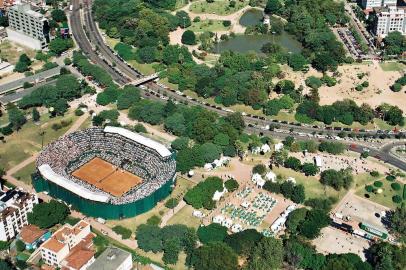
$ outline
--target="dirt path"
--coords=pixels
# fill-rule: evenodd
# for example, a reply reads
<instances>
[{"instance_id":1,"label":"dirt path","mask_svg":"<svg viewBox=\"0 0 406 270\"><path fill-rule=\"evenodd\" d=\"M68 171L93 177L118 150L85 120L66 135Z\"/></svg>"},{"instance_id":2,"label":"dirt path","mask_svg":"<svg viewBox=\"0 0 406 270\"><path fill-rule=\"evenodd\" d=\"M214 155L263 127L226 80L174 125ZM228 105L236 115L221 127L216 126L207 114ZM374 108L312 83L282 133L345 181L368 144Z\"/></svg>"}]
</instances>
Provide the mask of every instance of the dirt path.
<instances>
[{"instance_id":1,"label":"dirt path","mask_svg":"<svg viewBox=\"0 0 406 270\"><path fill-rule=\"evenodd\" d=\"M167 225L167 222L177 213L186 206L186 202L183 200L181 200L177 206L171 211L166 212L164 216L162 217L160 226L161 228Z\"/></svg>"}]
</instances>

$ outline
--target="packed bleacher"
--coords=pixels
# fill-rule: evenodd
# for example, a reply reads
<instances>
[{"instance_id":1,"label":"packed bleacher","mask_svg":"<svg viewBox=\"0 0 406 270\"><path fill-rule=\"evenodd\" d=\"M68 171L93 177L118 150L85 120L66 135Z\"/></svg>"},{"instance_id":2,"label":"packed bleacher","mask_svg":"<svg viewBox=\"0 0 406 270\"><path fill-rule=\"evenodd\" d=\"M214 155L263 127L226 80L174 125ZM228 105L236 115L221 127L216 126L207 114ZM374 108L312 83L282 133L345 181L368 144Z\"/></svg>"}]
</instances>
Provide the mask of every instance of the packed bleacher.
<instances>
[{"instance_id":1,"label":"packed bleacher","mask_svg":"<svg viewBox=\"0 0 406 270\"><path fill-rule=\"evenodd\" d=\"M59 175L67 181L70 181L83 187L92 192L96 192L109 197L112 204L126 204L141 199L150 195L168 181L174 178L176 167L176 162L173 155L162 155L162 150L164 146L158 143L152 144L153 147L158 146L158 149L150 148L151 144L144 144L150 138L140 139L140 135L134 136L124 136L116 132L110 132L101 128L90 128L85 130L80 131L69 134L48 145L41 153L37 160L37 168L46 164L52 168L53 172ZM142 178L143 182L139 185L134 187L120 197L113 196L86 182L72 176L73 172L91 160L96 157L100 158L118 167Z\"/></svg>"}]
</instances>

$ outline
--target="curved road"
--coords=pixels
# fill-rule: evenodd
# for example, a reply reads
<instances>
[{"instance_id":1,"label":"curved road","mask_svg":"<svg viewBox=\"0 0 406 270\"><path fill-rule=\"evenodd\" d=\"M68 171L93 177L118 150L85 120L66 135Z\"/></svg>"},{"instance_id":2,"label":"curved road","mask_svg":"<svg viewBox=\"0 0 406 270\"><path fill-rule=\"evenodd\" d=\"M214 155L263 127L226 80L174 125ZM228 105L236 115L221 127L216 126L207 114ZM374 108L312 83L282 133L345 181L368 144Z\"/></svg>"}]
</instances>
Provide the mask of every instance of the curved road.
<instances>
[{"instance_id":1,"label":"curved road","mask_svg":"<svg viewBox=\"0 0 406 270\"><path fill-rule=\"evenodd\" d=\"M131 67L111 50L104 42L93 19L90 8L91 6L91 1L86 2L83 9L84 21L87 26L82 26L80 11L80 0L73 0L73 9L70 22L74 36L78 45L87 56L95 63L100 65L104 68L112 75L114 80L121 85L127 84L131 80L137 80L143 75ZM281 123L276 123L284 129L303 133L303 135L286 132L282 133L258 128L256 125L266 126L275 123L262 117L248 115L243 117L248 125L247 131L257 133L261 133L277 137L284 137L291 135L296 137L309 139L305 133L325 132L326 130L333 135L341 132L341 130L327 129L289 124ZM343 141L348 145L348 149L355 152L361 153L365 151L369 151L370 155L380 160L406 171L406 162L391 155L387 149L378 150L371 147L367 147L351 142ZM147 84L150 89L160 93L164 93L168 97L178 101L193 105L202 106L223 116L229 113L220 107L200 102L182 95L177 94L174 90L164 88L155 83L151 82ZM88 32L90 41L95 44L98 51L102 56L96 54L83 29L89 27ZM367 134L372 135L377 132L359 132L362 134ZM151 97L147 93L145 97ZM405 142L398 142L402 144Z\"/></svg>"}]
</instances>

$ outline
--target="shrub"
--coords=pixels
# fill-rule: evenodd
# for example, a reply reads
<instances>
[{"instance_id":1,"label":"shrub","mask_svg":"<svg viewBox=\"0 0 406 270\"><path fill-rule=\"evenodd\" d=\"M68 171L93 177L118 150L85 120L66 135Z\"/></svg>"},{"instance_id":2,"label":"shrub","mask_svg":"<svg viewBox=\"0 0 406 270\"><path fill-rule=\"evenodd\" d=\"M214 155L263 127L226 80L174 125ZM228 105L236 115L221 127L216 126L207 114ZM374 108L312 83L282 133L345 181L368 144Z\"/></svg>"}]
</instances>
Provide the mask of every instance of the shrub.
<instances>
[{"instance_id":1,"label":"shrub","mask_svg":"<svg viewBox=\"0 0 406 270\"><path fill-rule=\"evenodd\" d=\"M392 201L395 203L401 203L402 202L402 198L398 195L396 195L392 197Z\"/></svg>"},{"instance_id":2,"label":"shrub","mask_svg":"<svg viewBox=\"0 0 406 270\"><path fill-rule=\"evenodd\" d=\"M386 180L393 182L396 178L396 177L392 175L388 175L386 178Z\"/></svg>"},{"instance_id":3,"label":"shrub","mask_svg":"<svg viewBox=\"0 0 406 270\"><path fill-rule=\"evenodd\" d=\"M158 226L161 222L161 218L158 216L156 215L155 215L151 216L151 217L147 219L146 223L149 225Z\"/></svg>"},{"instance_id":4,"label":"shrub","mask_svg":"<svg viewBox=\"0 0 406 270\"><path fill-rule=\"evenodd\" d=\"M181 40L182 44L191 45L195 45L196 43L196 37L194 32L190 30L186 30L182 35Z\"/></svg>"},{"instance_id":5,"label":"shrub","mask_svg":"<svg viewBox=\"0 0 406 270\"><path fill-rule=\"evenodd\" d=\"M371 171L370 174L372 177L379 177L379 175L380 175L378 171Z\"/></svg>"},{"instance_id":6,"label":"shrub","mask_svg":"<svg viewBox=\"0 0 406 270\"><path fill-rule=\"evenodd\" d=\"M392 183L391 186L392 189L397 191L401 189L401 185L398 183Z\"/></svg>"},{"instance_id":7,"label":"shrub","mask_svg":"<svg viewBox=\"0 0 406 270\"><path fill-rule=\"evenodd\" d=\"M226 27L232 26L231 25L231 21L227 20L223 20L225 21L222 21L223 26Z\"/></svg>"},{"instance_id":8,"label":"shrub","mask_svg":"<svg viewBox=\"0 0 406 270\"><path fill-rule=\"evenodd\" d=\"M397 92L401 91L402 87L403 86L399 83L395 83L390 87L393 92Z\"/></svg>"},{"instance_id":9,"label":"shrub","mask_svg":"<svg viewBox=\"0 0 406 270\"><path fill-rule=\"evenodd\" d=\"M80 109L76 109L75 111L75 115L78 116L80 116L84 114L84 112Z\"/></svg>"},{"instance_id":10,"label":"shrub","mask_svg":"<svg viewBox=\"0 0 406 270\"><path fill-rule=\"evenodd\" d=\"M384 185L383 184L381 181L375 181L374 184L375 187L380 188Z\"/></svg>"},{"instance_id":11,"label":"shrub","mask_svg":"<svg viewBox=\"0 0 406 270\"><path fill-rule=\"evenodd\" d=\"M366 191L368 192L372 192L374 188L372 188L374 187L370 185L366 185L365 188Z\"/></svg>"}]
</instances>

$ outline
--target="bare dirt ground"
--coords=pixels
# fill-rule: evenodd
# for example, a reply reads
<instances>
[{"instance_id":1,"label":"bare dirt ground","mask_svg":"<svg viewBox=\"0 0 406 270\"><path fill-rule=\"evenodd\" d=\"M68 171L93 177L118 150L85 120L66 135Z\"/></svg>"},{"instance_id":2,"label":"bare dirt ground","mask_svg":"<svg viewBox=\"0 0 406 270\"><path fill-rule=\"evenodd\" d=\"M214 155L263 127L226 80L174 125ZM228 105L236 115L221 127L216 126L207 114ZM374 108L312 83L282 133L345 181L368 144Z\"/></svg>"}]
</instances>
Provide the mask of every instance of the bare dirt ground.
<instances>
[{"instance_id":1,"label":"bare dirt ground","mask_svg":"<svg viewBox=\"0 0 406 270\"><path fill-rule=\"evenodd\" d=\"M382 164L363 159L356 156L340 155L339 156L322 153L312 154L314 153L307 153L305 157L302 153L290 153L290 155L300 159L303 163L308 162L313 163L315 157L317 156L321 157L323 163L320 169L322 171L329 169L334 169L336 170L345 169L349 167L352 168L354 174L357 174L374 171L378 171L381 173L389 173L389 169Z\"/></svg>"},{"instance_id":2,"label":"bare dirt ground","mask_svg":"<svg viewBox=\"0 0 406 270\"><path fill-rule=\"evenodd\" d=\"M331 87L323 86L319 89L320 99L320 105L327 105L339 100L348 99L352 99L359 105L366 103L374 107L384 103L395 105L404 110L406 109L406 94L402 91L396 93L390 90L390 86L399 78L402 76L401 72L395 71L384 71L382 69L377 61L369 63L346 65L338 67L338 71L341 76L337 78L338 82L335 86ZM310 71L305 74L301 72L294 72L289 68L285 66L282 70L285 72L285 78L294 81L296 86L303 85L305 89L304 93L307 93L309 89L305 85L305 79L310 76L322 77L322 73L318 72L311 68ZM360 91L355 90L356 86L367 80L369 82L369 86ZM361 80L356 76L361 73L366 74Z\"/></svg>"}]
</instances>

